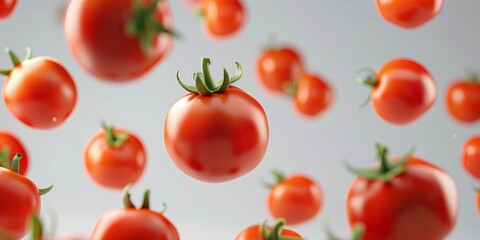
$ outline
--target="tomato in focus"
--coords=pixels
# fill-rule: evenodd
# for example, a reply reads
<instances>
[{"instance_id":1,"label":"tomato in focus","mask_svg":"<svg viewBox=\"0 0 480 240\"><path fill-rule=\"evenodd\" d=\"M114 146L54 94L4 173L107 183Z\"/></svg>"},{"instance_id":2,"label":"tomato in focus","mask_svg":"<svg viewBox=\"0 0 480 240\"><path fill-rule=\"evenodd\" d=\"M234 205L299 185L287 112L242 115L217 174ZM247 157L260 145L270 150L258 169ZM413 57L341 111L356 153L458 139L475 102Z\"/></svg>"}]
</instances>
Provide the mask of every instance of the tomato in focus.
<instances>
[{"instance_id":1,"label":"tomato in focus","mask_svg":"<svg viewBox=\"0 0 480 240\"><path fill-rule=\"evenodd\" d=\"M377 9L383 18L389 22L399 27L407 29L413 29L421 26L425 24L431 20L439 14L444 4L444 0L376 0Z\"/></svg>"}]
</instances>

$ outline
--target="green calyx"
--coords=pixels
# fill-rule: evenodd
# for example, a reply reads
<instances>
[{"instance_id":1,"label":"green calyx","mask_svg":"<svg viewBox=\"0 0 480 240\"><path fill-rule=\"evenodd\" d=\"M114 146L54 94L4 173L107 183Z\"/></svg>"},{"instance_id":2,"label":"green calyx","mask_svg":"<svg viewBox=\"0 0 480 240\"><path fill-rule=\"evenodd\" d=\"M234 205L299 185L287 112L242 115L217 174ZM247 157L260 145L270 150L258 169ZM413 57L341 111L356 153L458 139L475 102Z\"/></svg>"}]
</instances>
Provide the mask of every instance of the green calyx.
<instances>
[{"instance_id":1,"label":"green calyx","mask_svg":"<svg viewBox=\"0 0 480 240\"><path fill-rule=\"evenodd\" d=\"M131 186L131 184L129 184L124 188L123 204L125 208L134 209L144 209L149 210L150 208L150 190L146 189L143 196L143 201L141 206L137 208L133 202L131 200L131 194L129 193ZM164 209L159 212L163 214L166 210L167 207L165 203L164 205L163 203Z\"/></svg>"},{"instance_id":2,"label":"green calyx","mask_svg":"<svg viewBox=\"0 0 480 240\"><path fill-rule=\"evenodd\" d=\"M275 181L273 184L268 182L262 181L262 185L267 188L270 189L274 188L277 185L282 182L285 178L285 174L278 170L274 169L270 171Z\"/></svg>"},{"instance_id":3,"label":"green calyx","mask_svg":"<svg viewBox=\"0 0 480 240\"><path fill-rule=\"evenodd\" d=\"M405 164L414 151L416 147L412 147L397 161L392 161L388 156L388 150L387 146L378 143L376 144L377 152L378 159L380 163L380 168L374 168L358 169L351 166L345 161L345 166L353 173L359 176L369 180L377 180L385 182L389 182L395 177L405 172L406 168Z\"/></svg>"},{"instance_id":4,"label":"green calyx","mask_svg":"<svg viewBox=\"0 0 480 240\"><path fill-rule=\"evenodd\" d=\"M14 68L21 64L24 61L31 59L32 55L32 53L31 48L27 47L26 50L26 55L24 59L25 60L20 60L20 59L11 49L7 48L5 48L6 53L8 54L14 66L13 68L0 70L0 74L3 75L8 76L13 69Z\"/></svg>"},{"instance_id":5,"label":"green calyx","mask_svg":"<svg viewBox=\"0 0 480 240\"><path fill-rule=\"evenodd\" d=\"M11 168L11 165L9 157L11 151L9 146L5 146L0 149L0 167L9 168Z\"/></svg>"},{"instance_id":6,"label":"green calyx","mask_svg":"<svg viewBox=\"0 0 480 240\"><path fill-rule=\"evenodd\" d=\"M358 71L358 73L360 73L364 72L368 73L365 77L361 77L357 79L357 82L364 85L371 87L375 87L378 81L377 77L376 76L376 72L372 69L367 68L363 68Z\"/></svg>"},{"instance_id":7,"label":"green calyx","mask_svg":"<svg viewBox=\"0 0 480 240\"><path fill-rule=\"evenodd\" d=\"M305 240L302 238L294 237L282 236L283 227L285 226L285 220L283 219L278 219L275 225L271 228L270 228L266 225L266 221L263 223L259 230L263 240Z\"/></svg>"},{"instance_id":8,"label":"green calyx","mask_svg":"<svg viewBox=\"0 0 480 240\"><path fill-rule=\"evenodd\" d=\"M141 48L143 52L146 56L150 56L151 54L152 43L157 34L169 34L178 37L178 34L172 30L167 28L163 25L159 23L155 20L155 14L160 0L154 0L148 5L143 5L141 0L135 0L133 5L132 16L127 22L125 26L125 31L128 36L133 37L137 37L139 40Z\"/></svg>"},{"instance_id":9,"label":"green calyx","mask_svg":"<svg viewBox=\"0 0 480 240\"><path fill-rule=\"evenodd\" d=\"M12 171L18 174L19 174L20 161L22 157L22 154L18 153L16 153L11 162L11 166L8 168ZM42 189L37 189L39 190L39 194L42 195L46 194L52 190L53 189L53 185L50 186Z\"/></svg>"},{"instance_id":10,"label":"green calyx","mask_svg":"<svg viewBox=\"0 0 480 240\"><path fill-rule=\"evenodd\" d=\"M183 83L180 79L178 70L176 74L176 78L180 85L187 91L192 93L199 94L204 96L208 96L214 93L220 93L226 91L230 86L232 84L240 79L243 73L241 65L237 62L235 62L236 66L236 72L234 76L230 77L226 69L224 67L223 72L224 74L223 79L216 82L213 81L209 68L211 62L209 58L203 57L201 60L202 72L198 72L193 74L193 80L196 86L189 86Z\"/></svg>"},{"instance_id":11,"label":"green calyx","mask_svg":"<svg viewBox=\"0 0 480 240\"><path fill-rule=\"evenodd\" d=\"M357 222L359 223L355 223L352 229L352 236L348 239L355 240L362 240L363 235L365 231L365 226L363 223ZM325 228L325 231L327 236L327 240L343 240L335 235L327 225Z\"/></svg>"},{"instance_id":12,"label":"green calyx","mask_svg":"<svg viewBox=\"0 0 480 240\"><path fill-rule=\"evenodd\" d=\"M480 82L480 78L478 74L478 73L471 71L473 72L469 72L468 75L467 79L468 83L473 84L479 84Z\"/></svg>"},{"instance_id":13,"label":"green calyx","mask_svg":"<svg viewBox=\"0 0 480 240\"><path fill-rule=\"evenodd\" d=\"M102 122L101 125L105 132L105 136L108 146L115 148L120 148L123 144L128 138L129 137L128 133L124 132L119 133L115 133L115 129L113 125L108 125L104 122Z\"/></svg>"},{"instance_id":14,"label":"green calyx","mask_svg":"<svg viewBox=\"0 0 480 240\"><path fill-rule=\"evenodd\" d=\"M41 240L43 235L43 227L41 222L38 216L36 216L36 215L32 217L31 223L31 227L32 231L31 236L32 240Z\"/></svg>"}]
</instances>

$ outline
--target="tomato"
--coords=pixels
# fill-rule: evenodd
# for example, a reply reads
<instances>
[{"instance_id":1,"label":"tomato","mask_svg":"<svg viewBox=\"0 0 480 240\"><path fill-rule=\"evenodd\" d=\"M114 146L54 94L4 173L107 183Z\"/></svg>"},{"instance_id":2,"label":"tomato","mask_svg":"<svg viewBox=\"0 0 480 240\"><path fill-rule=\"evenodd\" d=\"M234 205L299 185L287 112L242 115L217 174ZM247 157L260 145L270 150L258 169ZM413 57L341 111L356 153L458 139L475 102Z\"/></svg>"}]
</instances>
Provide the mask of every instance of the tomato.
<instances>
[{"instance_id":1,"label":"tomato","mask_svg":"<svg viewBox=\"0 0 480 240\"><path fill-rule=\"evenodd\" d=\"M30 221L31 225L31 229L30 238L28 239L35 240L85 240L85 238L78 235L74 235L54 236L44 236L44 228L43 224L41 220L38 216L33 216L33 217Z\"/></svg>"},{"instance_id":2,"label":"tomato","mask_svg":"<svg viewBox=\"0 0 480 240\"><path fill-rule=\"evenodd\" d=\"M15 54L10 50L8 50L15 68L1 72L7 76L3 86L3 100L11 113L20 121L30 127L38 129L49 129L57 127L63 123L71 114L76 104L77 98L77 91L75 83L68 71L55 59L48 57L37 57L30 60L30 50L27 48L27 57L25 61L21 62Z\"/></svg>"},{"instance_id":3,"label":"tomato","mask_svg":"<svg viewBox=\"0 0 480 240\"><path fill-rule=\"evenodd\" d=\"M205 29L208 34L213 37L224 37L229 36L239 31L244 24L246 16L245 9L242 3L238 0L201 0L201 12L204 17L205 25Z\"/></svg>"},{"instance_id":4,"label":"tomato","mask_svg":"<svg viewBox=\"0 0 480 240\"><path fill-rule=\"evenodd\" d=\"M235 240L282 240L287 238L290 240L298 239L299 240L303 239L299 234L291 230L287 229L283 229L284 224L284 220L279 220L273 228L265 226L265 224L261 225L254 225L247 228L241 232L236 236ZM265 234L261 234L263 230Z\"/></svg>"},{"instance_id":5,"label":"tomato","mask_svg":"<svg viewBox=\"0 0 480 240\"><path fill-rule=\"evenodd\" d=\"M281 173L277 171L272 172L275 176L277 182L272 186L267 199L267 207L271 215L275 218L283 218L288 225L293 225L307 222L315 217L320 211L324 204L322 191L319 185L311 178L303 174L292 175L287 178Z\"/></svg>"},{"instance_id":6,"label":"tomato","mask_svg":"<svg viewBox=\"0 0 480 240\"><path fill-rule=\"evenodd\" d=\"M478 121L480 118L480 84L477 75L473 75L466 80L460 80L456 81L449 86L447 90L445 99L446 101L446 107L448 112L452 118L460 122L465 123L472 123Z\"/></svg>"},{"instance_id":7,"label":"tomato","mask_svg":"<svg viewBox=\"0 0 480 240\"><path fill-rule=\"evenodd\" d=\"M142 176L146 163L146 155L143 144L140 139L128 131L121 129L116 129L112 126L108 126L104 124L104 129L93 136L86 145L84 152L84 161L86 169L91 178L98 184L104 187L118 189L124 188L127 184L134 183Z\"/></svg>"},{"instance_id":8,"label":"tomato","mask_svg":"<svg viewBox=\"0 0 480 240\"><path fill-rule=\"evenodd\" d=\"M183 84L177 76L178 80L185 89L191 92L180 99L171 107L166 117L164 127L164 139L166 148L175 165L186 174L198 180L206 182L223 182L235 179L253 170L261 161L265 154L269 138L269 131L267 118L264 109L256 100L244 91L230 85L241 77L241 67L237 62L237 74L230 78L225 69L223 82L218 84L213 83L209 70L210 59L202 58L203 73L195 73L196 87L190 87Z\"/></svg>"},{"instance_id":9,"label":"tomato","mask_svg":"<svg viewBox=\"0 0 480 240\"><path fill-rule=\"evenodd\" d=\"M410 29L416 28L423 25L431 20L438 15L441 10L443 6L444 2L443 0L376 0L378 10L383 18L387 21L399 27Z\"/></svg>"},{"instance_id":10,"label":"tomato","mask_svg":"<svg viewBox=\"0 0 480 240\"><path fill-rule=\"evenodd\" d=\"M22 154L22 158L21 163L19 167L19 174L25 175L27 171L29 163L28 156L25 149L23 145L17 137L13 134L9 132L5 131L0 131L0 166L8 168L11 166L10 159L13 159L17 152L18 153Z\"/></svg>"},{"instance_id":11,"label":"tomato","mask_svg":"<svg viewBox=\"0 0 480 240\"><path fill-rule=\"evenodd\" d=\"M270 48L264 51L258 58L256 64L257 74L261 85L268 91L272 93L285 93L287 86L296 82L305 69L303 61L300 55L293 47L286 46L284 47L280 47Z\"/></svg>"},{"instance_id":12,"label":"tomato","mask_svg":"<svg viewBox=\"0 0 480 240\"><path fill-rule=\"evenodd\" d=\"M477 207L480 214L480 188L478 189L477 190Z\"/></svg>"},{"instance_id":13,"label":"tomato","mask_svg":"<svg viewBox=\"0 0 480 240\"><path fill-rule=\"evenodd\" d=\"M91 74L101 79L114 82L123 82L137 79L149 71L166 56L173 42L172 33L173 20L167 0L72 0L67 10L65 21L65 31L67 42L75 58L82 68ZM149 11L152 7L156 11Z\"/></svg>"},{"instance_id":14,"label":"tomato","mask_svg":"<svg viewBox=\"0 0 480 240\"><path fill-rule=\"evenodd\" d=\"M174 225L161 213L155 212L149 209L149 191L145 191L144 200L142 206L136 209L130 199L130 195L127 189L124 199L125 206L121 209L112 210L104 214L97 222L89 239L96 240L114 240L146 239L159 240L180 240L179 235Z\"/></svg>"},{"instance_id":15,"label":"tomato","mask_svg":"<svg viewBox=\"0 0 480 240\"><path fill-rule=\"evenodd\" d=\"M379 116L388 122L399 125L411 123L425 113L434 103L436 96L436 86L434 80L428 71L421 64L409 59L394 59L383 66L377 73L360 80L361 83L371 86L372 90L370 96L374 109Z\"/></svg>"},{"instance_id":16,"label":"tomato","mask_svg":"<svg viewBox=\"0 0 480 240\"><path fill-rule=\"evenodd\" d=\"M295 86L296 90L294 90L293 97L293 101L295 109L302 115L312 117L317 116L326 110L332 103L334 99L334 95L332 87L327 83L325 79L315 75L311 74L303 74L299 79Z\"/></svg>"},{"instance_id":17,"label":"tomato","mask_svg":"<svg viewBox=\"0 0 480 240\"><path fill-rule=\"evenodd\" d=\"M462 164L464 169L473 177L479 180L480 180L480 136L473 136L467 140L463 146L462 153Z\"/></svg>"},{"instance_id":18,"label":"tomato","mask_svg":"<svg viewBox=\"0 0 480 240\"><path fill-rule=\"evenodd\" d=\"M348 220L351 226L359 221L365 224L364 240L440 240L445 239L454 227L458 214L458 199L456 187L454 181L446 172L434 165L418 157L407 154L397 161L393 162L388 159L388 149L382 145L377 145L381 166L373 169L358 170L350 169L361 176L354 179L348 190L346 201L346 208Z\"/></svg>"},{"instance_id":19,"label":"tomato","mask_svg":"<svg viewBox=\"0 0 480 240\"><path fill-rule=\"evenodd\" d=\"M17 3L17 0L0 0L0 20L9 17L12 13Z\"/></svg>"}]
</instances>

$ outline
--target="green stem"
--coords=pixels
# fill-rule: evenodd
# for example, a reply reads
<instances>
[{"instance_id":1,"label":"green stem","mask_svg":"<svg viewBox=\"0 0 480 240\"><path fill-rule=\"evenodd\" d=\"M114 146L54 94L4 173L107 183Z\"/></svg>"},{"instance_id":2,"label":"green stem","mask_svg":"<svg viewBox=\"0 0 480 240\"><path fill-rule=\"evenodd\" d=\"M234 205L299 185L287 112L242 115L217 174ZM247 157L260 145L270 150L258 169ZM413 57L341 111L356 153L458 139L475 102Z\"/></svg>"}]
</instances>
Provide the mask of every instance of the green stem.
<instances>
[{"instance_id":1,"label":"green stem","mask_svg":"<svg viewBox=\"0 0 480 240\"><path fill-rule=\"evenodd\" d=\"M17 153L16 154L13 159L12 162L11 168L10 169L14 172L19 173L20 159L21 161L22 155L23 154Z\"/></svg>"},{"instance_id":2,"label":"green stem","mask_svg":"<svg viewBox=\"0 0 480 240\"><path fill-rule=\"evenodd\" d=\"M211 72L210 74L209 66L211 63L211 62L210 58L204 57L201 60L201 64L202 68L203 76L205 82L205 86L209 89L215 89L214 81L212 79Z\"/></svg>"},{"instance_id":3,"label":"green stem","mask_svg":"<svg viewBox=\"0 0 480 240\"><path fill-rule=\"evenodd\" d=\"M363 68L359 70L358 69L358 73L367 72L368 74L367 76L362 78L358 78L357 81L358 83L366 85L371 87L375 87L378 81L378 80L376 77L376 73L373 69L367 68Z\"/></svg>"},{"instance_id":4,"label":"green stem","mask_svg":"<svg viewBox=\"0 0 480 240\"><path fill-rule=\"evenodd\" d=\"M358 222L354 224L352 232L353 232L352 240L362 240L363 235L365 231L365 227L366 228L364 224L360 222Z\"/></svg>"},{"instance_id":5,"label":"green stem","mask_svg":"<svg viewBox=\"0 0 480 240\"><path fill-rule=\"evenodd\" d=\"M101 124L105 132L106 141L109 147L120 148L123 144L128 138L129 137L128 133L124 132L122 132L118 134L115 133L115 130L113 125L108 125L104 122L101 123Z\"/></svg>"},{"instance_id":6,"label":"green stem","mask_svg":"<svg viewBox=\"0 0 480 240\"><path fill-rule=\"evenodd\" d=\"M389 164L388 153L388 148L384 145L380 144L376 144L377 152L378 155L377 156L380 161L380 174L383 174L389 172L391 169Z\"/></svg>"},{"instance_id":7,"label":"green stem","mask_svg":"<svg viewBox=\"0 0 480 240\"><path fill-rule=\"evenodd\" d=\"M15 53L9 48L5 48L5 50L10 57L11 60L14 66L15 67L21 64L21 61Z\"/></svg>"},{"instance_id":8,"label":"green stem","mask_svg":"<svg viewBox=\"0 0 480 240\"><path fill-rule=\"evenodd\" d=\"M141 209L149 209L150 207L150 190L146 189L144 193L143 202L141 206Z\"/></svg>"},{"instance_id":9,"label":"green stem","mask_svg":"<svg viewBox=\"0 0 480 240\"><path fill-rule=\"evenodd\" d=\"M285 220L281 218L279 219L278 219L276 223L271 230L267 227L266 222L266 221L261 225L259 230L263 240L303 240L303 238L291 237L282 236L283 227L285 226Z\"/></svg>"},{"instance_id":10,"label":"green stem","mask_svg":"<svg viewBox=\"0 0 480 240\"><path fill-rule=\"evenodd\" d=\"M44 195L51 191L53 189L53 185L50 186L46 188L40 189L39 188L39 193L40 195Z\"/></svg>"},{"instance_id":11,"label":"green stem","mask_svg":"<svg viewBox=\"0 0 480 240\"><path fill-rule=\"evenodd\" d=\"M40 220L38 216L36 215L35 214L32 218L31 224L32 230L31 237L32 235L32 240L41 240L43 235L43 228Z\"/></svg>"},{"instance_id":12,"label":"green stem","mask_svg":"<svg viewBox=\"0 0 480 240\"><path fill-rule=\"evenodd\" d=\"M263 184L266 188L271 189L273 188L280 183L285 180L285 174L279 170L273 169L272 168L271 173L275 181L274 183L270 183L263 181L262 182L262 186Z\"/></svg>"},{"instance_id":13,"label":"green stem","mask_svg":"<svg viewBox=\"0 0 480 240\"><path fill-rule=\"evenodd\" d=\"M470 72L468 75L467 81L469 82L467 83L474 84L478 84L480 80L479 77L479 75L475 72Z\"/></svg>"},{"instance_id":14,"label":"green stem","mask_svg":"<svg viewBox=\"0 0 480 240\"><path fill-rule=\"evenodd\" d=\"M130 208L134 209L136 208L132 201L131 200L131 193L130 195L129 191L131 187L131 184L129 184L125 187L124 192L123 203L125 208Z\"/></svg>"},{"instance_id":15,"label":"green stem","mask_svg":"<svg viewBox=\"0 0 480 240\"><path fill-rule=\"evenodd\" d=\"M2 167L10 169L11 165L9 157L10 153L10 147L8 146L4 146L0 151L0 167Z\"/></svg>"}]
</instances>

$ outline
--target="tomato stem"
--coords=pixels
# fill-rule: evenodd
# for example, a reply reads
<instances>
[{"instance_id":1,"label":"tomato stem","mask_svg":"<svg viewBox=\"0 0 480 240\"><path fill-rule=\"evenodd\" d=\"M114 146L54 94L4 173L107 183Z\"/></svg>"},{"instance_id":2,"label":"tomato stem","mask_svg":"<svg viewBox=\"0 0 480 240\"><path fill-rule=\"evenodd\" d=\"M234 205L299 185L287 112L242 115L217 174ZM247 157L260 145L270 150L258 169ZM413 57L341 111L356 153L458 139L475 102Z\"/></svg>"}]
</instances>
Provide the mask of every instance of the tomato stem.
<instances>
[{"instance_id":1,"label":"tomato stem","mask_svg":"<svg viewBox=\"0 0 480 240\"><path fill-rule=\"evenodd\" d=\"M123 203L125 208L130 208L134 209L136 208L132 201L131 200L131 193L130 195L129 191L131 187L131 184L129 184L125 187L124 192Z\"/></svg>"},{"instance_id":2,"label":"tomato stem","mask_svg":"<svg viewBox=\"0 0 480 240\"><path fill-rule=\"evenodd\" d=\"M360 222L358 222L354 224L353 229L353 233L352 240L362 240L364 232L365 232L365 225L362 223Z\"/></svg>"},{"instance_id":3,"label":"tomato stem","mask_svg":"<svg viewBox=\"0 0 480 240\"><path fill-rule=\"evenodd\" d=\"M53 189L53 185L50 185L49 187L41 189L37 189L39 190L39 194L42 195L44 195L51 191Z\"/></svg>"},{"instance_id":4,"label":"tomato stem","mask_svg":"<svg viewBox=\"0 0 480 240\"><path fill-rule=\"evenodd\" d=\"M143 198L143 203L142 201L141 209L149 209L150 207L150 190L146 189L148 190L145 190Z\"/></svg>"},{"instance_id":5,"label":"tomato stem","mask_svg":"<svg viewBox=\"0 0 480 240\"><path fill-rule=\"evenodd\" d=\"M376 78L376 73L373 69L367 68L363 68L357 71L359 73L365 72L369 74L365 77L361 77L357 79L357 82L371 87L375 87L378 81L377 76Z\"/></svg>"},{"instance_id":6,"label":"tomato stem","mask_svg":"<svg viewBox=\"0 0 480 240\"><path fill-rule=\"evenodd\" d=\"M104 122L101 122L101 125L105 132L105 136L108 146L116 148L120 148L123 144L128 138L129 137L128 133L124 132L123 132L116 134L115 132L114 125L108 125Z\"/></svg>"},{"instance_id":7,"label":"tomato stem","mask_svg":"<svg viewBox=\"0 0 480 240\"><path fill-rule=\"evenodd\" d=\"M390 171L391 169L389 162L388 155L388 148L384 145L376 143L377 152L377 156L380 161L380 174L384 174Z\"/></svg>"},{"instance_id":8,"label":"tomato stem","mask_svg":"<svg viewBox=\"0 0 480 240\"><path fill-rule=\"evenodd\" d=\"M35 214L32 218L31 223L31 227L32 231L31 234L32 240L41 240L42 238L43 232L43 228L40 220L38 216L36 215Z\"/></svg>"},{"instance_id":9,"label":"tomato stem","mask_svg":"<svg viewBox=\"0 0 480 240\"><path fill-rule=\"evenodd\" d=\"M209 66L211 63L211 62L210 58L204 57L201 60L202 71L203 73L203 78L205 85L207 89L215 89L215 85L212 79L212 77L210 71Z\"/></svg>"},{"instance_id":10,"label":"tomato stem","mask_svg":"<svg viewBox=\"0 0 480 240\"><path fill-rule=\"evenodd\" d=\"M5 48L6 53L8 54L14 66L13 68L9 69L4 69L0 70L0 74L3 75L7 76L10 74L14 67L16 67L22 63L22 59L21 61L18 56L9 48ZM25 61L31 59L32 55L32 51L30 47L26 47L26 55L23 61Z\"/></svg>"},{"instance_id":11,"label":"tomato stem","mask_svg":"<svg viewBox=\"0 0 480 240\"><path fill-rule=\"evenodd\" d=\"M468 73L468 77L467 79L468 83L473 84L478 84L480 80L478 73L471 71L473 72Z\"/></svg>"},{"instance_id":12,"label":"tomato stem","mask_svg":"<svg viewBox=\"0 0 480 240\"><path fill-rule=\"evenodd\" d=\"M19 169L20 161L22 157L22 154L18 153L16 153L12 161L12 163L10 169L16 173L19 173Z\"/></svg>"},{"instance_id":13,"label":"tomato stem","mask_svg":"<svg viewBox=\"0 0 480 240\"><path fill-rule=\"evenodd\" d=\"M0 167L2 167L10 169L11 165L9 157L10 153L10 147L8 146L4 146L0 151Z\"/></svg>"},{"instance_id":14,"label":"tomato stem","mask_svg":"<svg viewBox=\"0 0 480 240\"><path fill-rule=\"evenodd\" d=\"M277 220L275 224L271 230L267 227L267 221L266 221L261 225L259 230L261 235L264 240L303 240L303 238L291 237L286 237L282 236L283 227L285 226L285 219L281 218Z\"/></svg>"},{"instance_id":15,"label":"tomato stem","mask_svg":"<svg viewBox=\"0 0 480 240\"><path fill-rule=\"evenodd\" d=\"M269 189L271 189L273 188L285 179L285 174L279 170L273 169L272 168L271 173L275 181L273 184L271 183L266 182L262 180L262 185Z\"/></svg>"}]
</instances>

